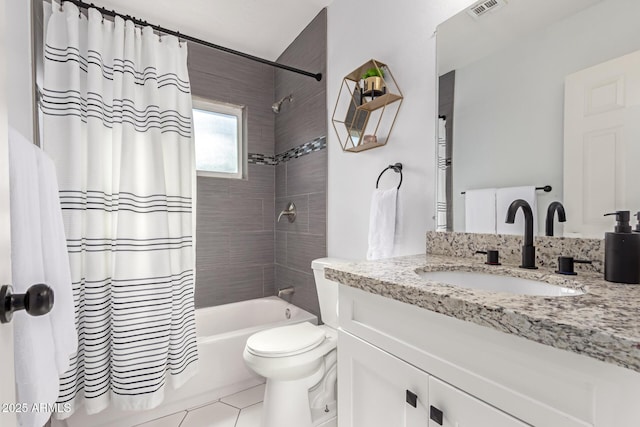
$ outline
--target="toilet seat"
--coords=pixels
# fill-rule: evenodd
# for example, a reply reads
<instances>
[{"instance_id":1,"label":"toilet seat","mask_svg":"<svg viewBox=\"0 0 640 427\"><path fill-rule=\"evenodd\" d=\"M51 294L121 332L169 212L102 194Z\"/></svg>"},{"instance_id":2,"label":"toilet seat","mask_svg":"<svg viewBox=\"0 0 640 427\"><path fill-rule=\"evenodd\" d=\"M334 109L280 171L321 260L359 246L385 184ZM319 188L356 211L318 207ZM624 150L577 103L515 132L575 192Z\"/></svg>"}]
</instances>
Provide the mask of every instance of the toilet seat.
<instances>
[{"instance_id":1,"label":"toilet seat","mask_svg":"<svg viewBox=\"0 0 640 427\"><path fill-rule=\"evenodd\" d=\"M256 333L247 339L246 350L250 353L256 356L271 358L287 357L293 356L307 352L319 346L326 338L325 330L307 322L303 322L297 324L275 328Z\"/></svg>"}]
</instances>

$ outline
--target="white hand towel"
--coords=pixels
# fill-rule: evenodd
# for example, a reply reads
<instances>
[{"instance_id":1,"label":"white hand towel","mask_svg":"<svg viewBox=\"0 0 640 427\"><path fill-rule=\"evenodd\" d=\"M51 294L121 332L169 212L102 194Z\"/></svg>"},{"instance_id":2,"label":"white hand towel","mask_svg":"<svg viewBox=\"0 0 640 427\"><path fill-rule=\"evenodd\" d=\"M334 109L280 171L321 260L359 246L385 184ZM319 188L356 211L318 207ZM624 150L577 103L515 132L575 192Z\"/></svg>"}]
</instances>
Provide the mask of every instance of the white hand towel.
<instances>
[{"instance_id":1,"label":"white hand towel","mask_svg":"<svg viewBox=\"0 0 640 427\"><path fill-rule=\"evenodd\" d=\"M43 248L43 238L53 238L63 230L51 231L49 222L55 222L55 215L62 215L49 210L48 202L41 206L41 184L44 180L56 178L46 175L41 178L37 158L45 154L15 131L10 130L9 137L10 183L13 288L15 293L24 293L32 284L45 283L51 277L54 293L54 310L47 315L34 317L23 311L14 314L14 347L17 400L30 406L55 403L58 397L60 369L69 364L57 362L63 358L56 352L56 342L65 342L66 353L71 349L76 331L62 325L68 324L68 313L61 316L53 324L66 329L57 331L52 326L53 313L62 312L69 307L68 294L62 287L71 287L70 279L65 278L65 266L68 275L69 264L66 255L66 242L62 253L51 254L49 250L60 250L59 245L47 245L46 257ZM43 426L51 415L46 411L29 411L18 415L18 424L24 427ZM61 264L49 271L57 258ZM70 302L71 316L73 316L73 302ZM60 338L64 333L70 333L70 337ZM47 186L56 185L48 182Z\"/></svg>"},{"instance_id":2,"label":"white hand towel","mask_svg":"<svg viewBox=\"0 0 640 427\"><path fill-rule=\"evenodd\" d=\"M485 189L467 190L465 194L465 232L472 233L483 233L496 234L496 188L487 188Z\"/></svg>"},{"instance_id":3,"label":"white hand towel","mask_svg":"<svg viewBox=\"0 0 640 427\"><path fill-rule=\"evenodd\" d=\"M398 191L397 188L386 190L374 190L371 203L368 246L367 259L372 260L391 257L393 254L396 223L397 195Z\"/></svg>"},{"instance_id":4,"label":"white hand towel","mask_svg":"<svg viewBox=\"0 0 640 427\"><path fill-rule=\"evenodd\" d=\"M537 196L535 186L522 186L520 187L510 187L497 189L496 194L497 224L497 233L502 234L523 235L525 227L524 216L522 212L517 212L514 224L507 224L505 221L508 208L513 201L517 199L524 199L531 207L533 216L534 234L535 236L537 233Z\"/></svg>"}]
</instances>

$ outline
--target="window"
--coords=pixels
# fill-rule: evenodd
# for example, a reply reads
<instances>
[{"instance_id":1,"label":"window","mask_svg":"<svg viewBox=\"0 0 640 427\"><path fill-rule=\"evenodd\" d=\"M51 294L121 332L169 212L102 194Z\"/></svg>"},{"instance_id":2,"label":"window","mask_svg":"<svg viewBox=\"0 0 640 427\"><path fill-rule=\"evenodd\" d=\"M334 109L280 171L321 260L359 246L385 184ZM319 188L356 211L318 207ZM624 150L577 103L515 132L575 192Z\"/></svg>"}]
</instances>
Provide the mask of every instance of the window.
<instances>
[{"instance_id":1,"label":"window","mask_svg":"<svg viewBox=\"0 0 640 427\"><path fill-rule=\"evenodd\" d=\"M244 107L228 104L215 102L193 97L193 112L194 134L196 166L197 174L201 176L206 176L241 179L245 177L246 163L246 116Z\"/></svg>"}]
</instances>

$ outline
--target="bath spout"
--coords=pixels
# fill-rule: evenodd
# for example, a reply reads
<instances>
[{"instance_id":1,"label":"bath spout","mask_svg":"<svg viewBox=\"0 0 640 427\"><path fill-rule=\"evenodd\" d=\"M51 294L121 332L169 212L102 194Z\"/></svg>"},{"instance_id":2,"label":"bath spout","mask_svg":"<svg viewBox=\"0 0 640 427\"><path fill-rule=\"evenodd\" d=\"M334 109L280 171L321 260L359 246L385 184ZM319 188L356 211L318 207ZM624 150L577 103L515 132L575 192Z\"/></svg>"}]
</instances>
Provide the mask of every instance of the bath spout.
<instances>
[{"instance_id":1,"label":"bath spout","mask_svg":"<svg viewBox=\"0 0 640 427\"><path fill-rule=\"evenodd\" d=\"M284 297L282 296L286 296L293 295L295 292L295 288L291 286L290 287L280 288L278 291L277 296L280 298Z\"/></svg>"}]
</instances>

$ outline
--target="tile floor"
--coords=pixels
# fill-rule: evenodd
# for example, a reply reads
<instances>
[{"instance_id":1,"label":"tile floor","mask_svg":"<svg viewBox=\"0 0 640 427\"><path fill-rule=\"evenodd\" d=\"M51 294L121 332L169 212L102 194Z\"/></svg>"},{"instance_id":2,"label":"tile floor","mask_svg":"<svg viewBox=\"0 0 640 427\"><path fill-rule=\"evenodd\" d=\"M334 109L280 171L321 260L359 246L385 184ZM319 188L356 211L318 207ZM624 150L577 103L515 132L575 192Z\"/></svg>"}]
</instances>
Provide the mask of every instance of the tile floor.
<instances>
[{"instance_id":1,"label":"tile floor","mask_svg":"<svg viewBox=\"0 0 640 427\"><path fill-rule=\"evenodd\" d=\"M261 384L223 398L205 405L188 409L135 426L136 427L261 427L261 415L265 386ZM323 423L318 427L337 427L337 420L334 418Z\"/></svg>"},{"instance_id":2,"label":"tile floor","mask_svg":"<svg viewBox=\"0 0 640 427\"><path fill-rule=\"evenodd\" d=\"M219 400L203 406L192 408L139 425L136 427L260 427L260 420L265 386L263 384L223 398Z\"/></svg>"}]
</instances>

